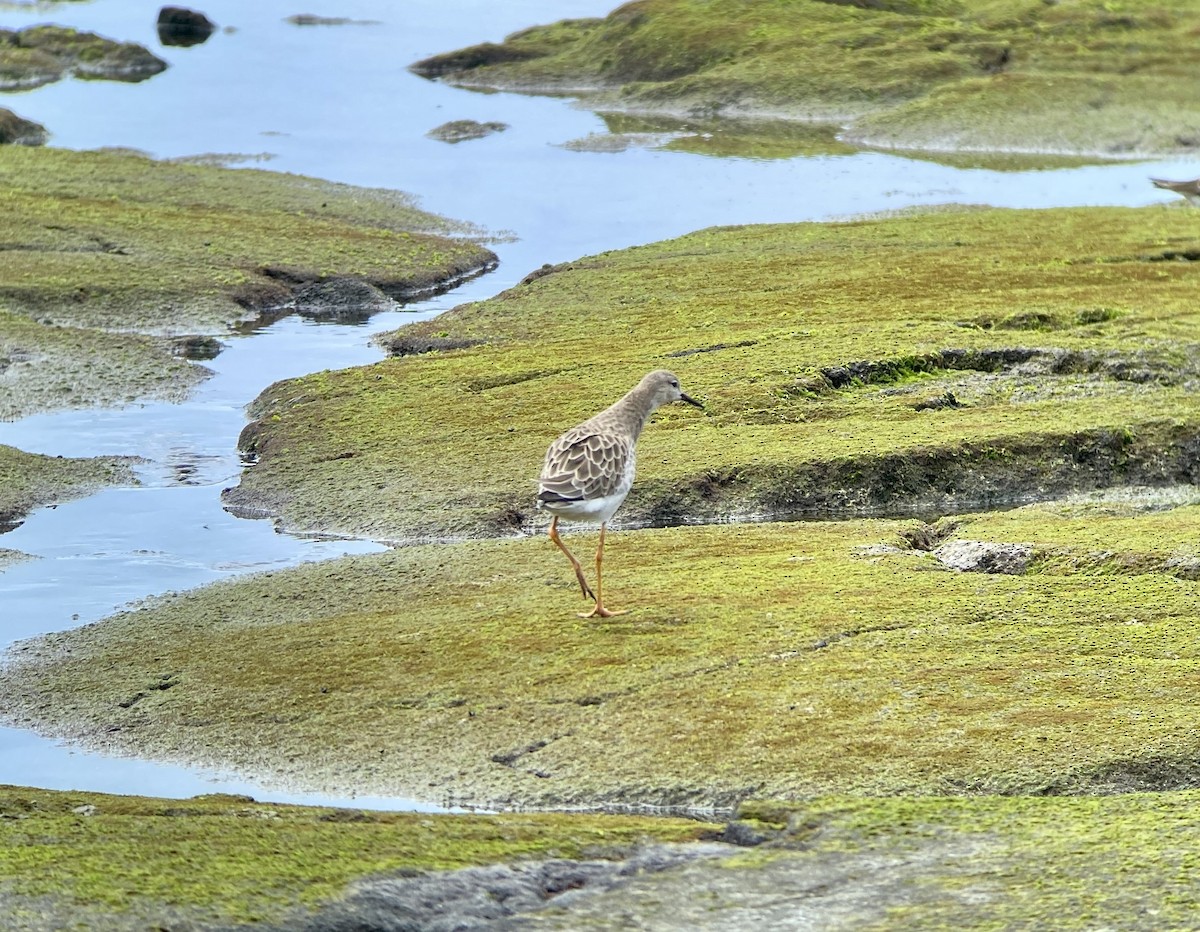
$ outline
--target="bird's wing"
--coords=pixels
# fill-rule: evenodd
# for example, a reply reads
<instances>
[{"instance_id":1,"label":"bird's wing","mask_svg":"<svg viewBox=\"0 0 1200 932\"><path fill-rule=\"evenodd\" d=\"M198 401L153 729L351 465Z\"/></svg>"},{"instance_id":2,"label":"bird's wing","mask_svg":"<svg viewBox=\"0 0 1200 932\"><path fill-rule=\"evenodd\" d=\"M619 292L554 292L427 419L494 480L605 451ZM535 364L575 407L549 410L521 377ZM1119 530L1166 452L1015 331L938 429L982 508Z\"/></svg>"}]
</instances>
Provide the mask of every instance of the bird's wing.
<instances>
[{"instance_id":1,"label":"bird's wing","mask_svg":"<svg viewBox=\"0 0 1200 932\"><path fill-rule=\"evenodd\" d=\"M623 483L632 458L632 446L626 439L607 433L597 433L589 430L573 429L556 440L547 452L539 483L539 498L544 501L560 500L565 501L600 498L615 493Z\"/></svg>"}]
</instances>

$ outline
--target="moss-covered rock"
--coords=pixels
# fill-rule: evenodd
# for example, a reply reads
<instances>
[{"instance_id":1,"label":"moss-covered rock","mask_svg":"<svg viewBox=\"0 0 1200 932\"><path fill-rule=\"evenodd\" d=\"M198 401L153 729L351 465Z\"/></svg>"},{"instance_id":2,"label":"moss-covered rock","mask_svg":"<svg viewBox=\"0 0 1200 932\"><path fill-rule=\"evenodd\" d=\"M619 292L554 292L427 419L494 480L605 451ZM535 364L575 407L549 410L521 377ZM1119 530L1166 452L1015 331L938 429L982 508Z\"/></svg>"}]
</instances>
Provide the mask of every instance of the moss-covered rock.
<instances>
[{"instance_id":1,"label":"moss-covered rock","mask_svg":"<svg viewBox=\"0 0 1200 932\"><path fill-rule=\"evenodd\" d=\"M126 457L67 458L28 453L0 444L0 529L7 529L31 509L40 505L67 500L85 495L107 485L136 482L131 467L133 460Z\"/></svg>"},{"instance_id":2,"label":"moss-covered rock","mask_svg":"<svg viewBox=\"0 0 1200 932\"><path fill-rule=\"evenodd\" d=\"M1200 142L1200 110L1188 85L1199 59L1192 32L1194 8L1187 0L1164 0L1149 6L1086 0L1064 4L1022 0L846 3L811 0L786 4L732 0L640 0L621 6L604 19L571 20L514 33L501 44L487 43L417 62L414 71L463 85L578 92L603 107L700 113L783 115L849 124L847 138L860 143L918 149L977 148L1023 151L1068 151L1119 155L1131 152L1193 151Z\"/></svg>"},{"instance_id":3,"label":"moss-covered rock","mask_svg":"<svg viewBox=\"0 0 1200 932\"><path fill-rule=\"evenodd\" d=\"M426 293L492 266L495 255L467 239L438 235L456 232L453 223L415 209L407 194L364 189L278 173L159 162L129 154L0 148L0 182L4 208L0 215L0 236L19 247L6 252L6 276L0 295L10 308L43 322L155 333L189 333L218 330L271 306L285 304L299 287L337 277L363 279L399 300Z\"/></svg>"},{"instance_id":4,"label":"moss-covered rock","mask_svg":"<svg viewBox=\"0 0 1200 932\"><path fill-rule=\"evenodd\" d=\"M0 108L0 144L37 146L42 145L47 141L48 135L44 126L33 121L26 120L7 108Z\"/></svg>"},{"instance_id":5,"label":"moss-covered rock","mask_svg":"<svg viewBox=\"0 0 1200 932\"><path fill-rule=\"evenodd\" d=\"M168 64L137 43L115 41L92 33L55 25L43 24L16 30L0 29L0 90L16 90L36 87L72 75L83 78L140 81L165 70Z\"/></svg>"},{"instance_id":6,"label":"moss-covered rock","mask_svg":"<svg viewBox=\"0 0 1200 932\"><path fill-rule=\"evenodd\" d=\"M275 384L256 403L241 446L259 460L225 500L241 513L277 515L288 528L403 539L504 534L539 526L532 510L533 486L545 448L558 433L621 396L648 370L670 366L707 411L664 409L640 440L639 481L618 518L634 525L807 514L888 513L988 507L1109 485L1193 480L1200 427L1193 396L1197 379L1195 226L1188 211L1155 207L1141 210L957 211L823 224L720 228L542 270L513 290L399 332L407 349L446 349Z\"/></svg>"}]
</instances>

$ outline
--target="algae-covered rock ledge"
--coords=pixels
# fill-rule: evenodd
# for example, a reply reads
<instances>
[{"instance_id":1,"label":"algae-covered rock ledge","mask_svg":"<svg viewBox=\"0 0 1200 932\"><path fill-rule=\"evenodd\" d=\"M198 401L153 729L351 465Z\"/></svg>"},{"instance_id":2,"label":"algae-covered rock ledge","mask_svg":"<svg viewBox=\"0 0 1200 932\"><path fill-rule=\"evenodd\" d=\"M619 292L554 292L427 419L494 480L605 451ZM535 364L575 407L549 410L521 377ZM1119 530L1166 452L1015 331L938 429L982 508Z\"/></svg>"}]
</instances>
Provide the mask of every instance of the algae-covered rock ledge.
<instances>
[{"instance_id":1,"label":"algae-covered rock ledge","mask_svg":"<svg viewBox=\"0 0 1200 932\"><path fill-rule=\"evenodd\" d=\"M1157 208L1041 211L959 210L823 224L717 228L543 270L500 296L399 331L392 341L402 355L374 366L280 382L254 403L240 446L258 462L224 498L239 514L273 516L289 530L365 535L395 541L509 535L539 531L532 486L545 448L558 432L612 402L652 368L671 367L707 411L664 409L642 439L638 483L618 518L628 526L812 515L904 514L986 509L1103 487L1195 481L1200 426L1194 399L1200 376L1194 298L1196 225L1188 210Z\"/></svg>"},{"instance_id":2,"label":"algae-covered rock ledge","mask_svg":"<svg viewBox=\"0 0 1200 932\"><path fill-rule=\"evenodd\" d=\"M1099 0L1059 3L1026 0L844 3L813 0L791 3L690 0L640 0L620 6L603 19L569 20L516 32L499 44L486 43L428 58L411 66L416 73L462 86L576 94L598 109L733 116L756 115L843 124L845 140L856 144L907 149L1074 153L1121 157L1136 153L1194 153L1200 145L1200 109L1189 87L1200 59L1193 36L1195 6L1185 0L1116 5Z\"/></svg>"}]
</instances>

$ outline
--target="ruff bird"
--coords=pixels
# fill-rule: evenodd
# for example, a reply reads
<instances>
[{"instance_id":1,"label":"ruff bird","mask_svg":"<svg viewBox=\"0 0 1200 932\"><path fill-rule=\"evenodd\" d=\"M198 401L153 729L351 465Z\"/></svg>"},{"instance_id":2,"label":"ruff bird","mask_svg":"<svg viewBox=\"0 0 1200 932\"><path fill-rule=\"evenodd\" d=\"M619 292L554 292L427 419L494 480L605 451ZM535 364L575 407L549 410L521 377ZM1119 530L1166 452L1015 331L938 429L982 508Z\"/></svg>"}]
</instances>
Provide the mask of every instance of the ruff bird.
<instances>
[{"instance_id":1,"label":"ruff bird","mask_svg":"<svg viewBox=\"0 0 1200 932\"><path fill-rule=\"evenodd\" d=\"M539 481L538 506L553 515L549 529L550 540L566 555L573 568L583 596L594 600L595 604L591 612L579 614L583 618L606 617L625 613L606 609L602 594L602 564L607 524L627 496L635 476L635 445L650 416L662 405L681 401L703 409L702 404L682 391L678 378L666 369L649 372L629 393L608 408L565 432L552 443L547 451ZM596 585L594 590L589 586L580 563L563 542L557 529L560 520L600 522L599 541L595 557Z\"/></svg>"}]
</instances>

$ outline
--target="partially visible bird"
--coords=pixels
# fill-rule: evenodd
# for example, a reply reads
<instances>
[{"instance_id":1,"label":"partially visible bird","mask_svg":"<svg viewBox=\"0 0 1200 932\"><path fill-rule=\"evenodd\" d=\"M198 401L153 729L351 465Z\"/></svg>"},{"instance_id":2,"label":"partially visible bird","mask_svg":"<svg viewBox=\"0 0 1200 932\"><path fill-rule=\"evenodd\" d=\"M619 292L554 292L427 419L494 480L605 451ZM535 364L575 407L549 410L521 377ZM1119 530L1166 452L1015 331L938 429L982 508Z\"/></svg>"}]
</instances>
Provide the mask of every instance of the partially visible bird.
<instances>
[{"instance_id":1,"label":"partially visible bird","mask_svg":"<svg viewBox=\"0 0 1200 932\"><path fill-rule=\"evenodd\" d=\"M1200 179L1185 181L1173 181L1151 178L1150 180L1156 187L1174 192L1183 196L1194 206L1200 207Z\"/></svg>"},{"instance_id":2,"label":"partially visible bird","mask_svg":"<svg viewBox=\"0 0 1200 932\"><path fill-rule=\"evenodd\" d=\"M629 492L635 475L635 443L651 415L664 404L682 401L702 409L702 404L682 391L678 378L667 370L656 370L649 373L627 394L608 408L562 434L548 449L539 481L538 507L553 514L549 530L550 540L570 559L583 595L596 601L592 611L579 617L609 617L625 612L615 612L605 607L602 596L602 564L606 526ZM571 521L600 521L600 537L595 559L596 585L594 590L588 585L579 562L561 540L558 530L559 518Z\"/></svg>"}]
</instances>

